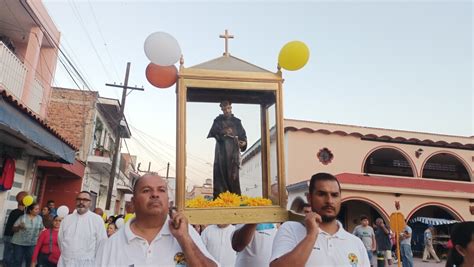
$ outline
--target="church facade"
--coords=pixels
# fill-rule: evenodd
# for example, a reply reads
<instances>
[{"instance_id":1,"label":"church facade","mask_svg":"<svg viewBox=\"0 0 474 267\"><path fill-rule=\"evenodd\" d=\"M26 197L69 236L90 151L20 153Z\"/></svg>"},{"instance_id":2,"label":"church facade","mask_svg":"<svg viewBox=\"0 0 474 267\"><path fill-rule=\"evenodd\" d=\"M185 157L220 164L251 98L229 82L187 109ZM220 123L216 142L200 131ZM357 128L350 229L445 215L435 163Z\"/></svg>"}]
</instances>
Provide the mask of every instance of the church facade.
<instances>
[{"instance_id":1,"label":"church facade","mask_svg":"<svg viewBox=\"0 0 474 267\"><path fill-rule=\"evenodd\" d=\"M342 206L339 219L347 229L352 230L359 222L359 215L364 214L373 220L377 217L381 217L388 223L390 214L396 211L395 202L400 204L400 211L408 221L416 217L425 217L464 221L474 221L474 179L473 174L474 164L474 137L465 137L355 126L307 121L285 119L284 124L285 162L288 198L287 208L297 212L301 210L301 206L306 200L305 194L308 190L309 180L314 173L327 172L337 176L342 186ZM244 185L253 185L249 178L255 176L255 172L259 172L259 145L257 141L243 156L243 163L240 176ZM243 194L258 194L259 185L255 184ZM270 167L275 168L276 163L272 162Z\"/></svg>"}]
</instances>

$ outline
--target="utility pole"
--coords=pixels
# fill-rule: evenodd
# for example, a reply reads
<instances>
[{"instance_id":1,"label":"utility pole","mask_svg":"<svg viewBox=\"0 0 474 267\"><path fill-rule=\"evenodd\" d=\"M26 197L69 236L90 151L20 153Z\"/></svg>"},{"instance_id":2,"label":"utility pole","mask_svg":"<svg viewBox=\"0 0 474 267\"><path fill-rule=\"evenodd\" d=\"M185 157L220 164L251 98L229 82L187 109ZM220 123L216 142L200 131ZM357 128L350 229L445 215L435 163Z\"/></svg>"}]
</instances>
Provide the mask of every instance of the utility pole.
<instances>
[{"instance_id":1,"label":"utility pole","mask_svg":"<svg viewBox=\"0 0 474 267\"><path fill-rule=\"evenodd\" d=\"M143 88L133 87L129 87L128 82L131 62L128 62L127 65L124 83L123 85L109 84L106 83L106 86L117 87L123 89L122 96L122 100L120 108L119 120L117 122L117 128L115 132L115 140L114 153L110 173L108 189L106 201L106 210L110 209L113 187L115 179L117 163L119 154L121 140L120 137L120 130L121 122L124 117L124 111L127 93L127 89L143 91L145 90Z\"/></svg>"},{"instance_id":2,"label":"utility pole","mask_svg":"<svg viewBox=\"0 0 474 267\"><path fill-rule=\"evenodd\" d=\"M170 178L169 177L169 172L170 164L168 161L167 166L166 179Z\"/></svg>"}]
</instances>

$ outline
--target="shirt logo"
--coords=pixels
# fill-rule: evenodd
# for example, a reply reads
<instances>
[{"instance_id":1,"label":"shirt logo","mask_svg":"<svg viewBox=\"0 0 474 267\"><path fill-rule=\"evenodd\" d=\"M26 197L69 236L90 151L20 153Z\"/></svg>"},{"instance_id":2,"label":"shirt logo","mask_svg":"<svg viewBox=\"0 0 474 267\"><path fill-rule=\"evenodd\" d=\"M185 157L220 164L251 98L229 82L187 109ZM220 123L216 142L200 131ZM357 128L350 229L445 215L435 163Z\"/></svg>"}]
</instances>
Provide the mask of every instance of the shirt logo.
<instances>
[{"instance_id":1,"label":"shirt logo","mask_svg":"<svg viewBox=\"0 0 474 267\"><path fill-rule=\"evenodd\" d=\"M258 231L257 233L269 236L271 236L271 234L266 232L262 232Z\"/></svg>"},{"instance_id":2,"label":"shirt logo","mask_svg":"<svg viewBox=\"0 0 474 267\"><path fill-rule=\"evenodd\" d=\"M349 253L348 255L349 263L352 267L356 267L358 263L358 259L357 255L353 253Z\"/></svg>"},{"instance_id":3,"label":"shirt logo","mask_svg":"<svg viewBox=\"0 0 474 267\"><path fill-rule=\"evenodd\" d=\"M180 252L176 253L174 257L174 261L177 267L178 266L186 266L186 261L185 256L183 252Z\"/></svg>"}]
</instances>

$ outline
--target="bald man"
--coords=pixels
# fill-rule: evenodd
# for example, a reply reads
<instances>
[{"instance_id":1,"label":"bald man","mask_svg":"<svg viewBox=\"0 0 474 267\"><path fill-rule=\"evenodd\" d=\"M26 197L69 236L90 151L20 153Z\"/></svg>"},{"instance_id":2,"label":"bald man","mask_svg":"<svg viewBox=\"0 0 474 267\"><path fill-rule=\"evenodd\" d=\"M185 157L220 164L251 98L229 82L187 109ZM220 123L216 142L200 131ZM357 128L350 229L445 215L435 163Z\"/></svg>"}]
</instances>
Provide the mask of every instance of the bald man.
<instances>
[{"instance_id":1,"label":"bald man","mask_svg":"<svg viewBox=\"0 0 474 267\"><path fill-rule=\"evenodd\" d=\"M189 225L186 217L180 212L170 213L167 182L161 177L154 174L146 174L138 179L134 186L132 200L136 217L128 221L125 226L107 240L101 244L96 259L96 266L174 266L182 264L188 266L219 266L206 249L198 233Z\"/></svg>"}]
</instances>

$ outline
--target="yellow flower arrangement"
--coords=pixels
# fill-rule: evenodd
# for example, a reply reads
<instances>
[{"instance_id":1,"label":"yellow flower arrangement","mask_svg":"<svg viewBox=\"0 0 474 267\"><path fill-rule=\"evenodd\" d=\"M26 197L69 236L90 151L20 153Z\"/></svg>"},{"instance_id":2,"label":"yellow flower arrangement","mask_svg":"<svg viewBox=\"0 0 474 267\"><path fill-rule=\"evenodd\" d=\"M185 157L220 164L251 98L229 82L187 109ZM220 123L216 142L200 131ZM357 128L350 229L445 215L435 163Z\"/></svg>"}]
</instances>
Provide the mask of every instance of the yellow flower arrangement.
<instances>
[{"instance_id":1,"label":"yellow flower arrangement","mask_svg":"<svg viewBox=\"0 0 474 267\"><path fill-rule=\"evenodd\" d=\"M256 197L254 198L250 198L246 199L246 202L247 206L268 206L272 205L272 203L270 199L268 199L260 197Z\"/></svg>"},{"instance_id":2,"label":"yellow flower arrangement","mask_svg":"<svg viewBox=\"0 0 474 267\"><path fill-rule=\"evenodd\" d=\"M187 206L185 207L194 208L205 208L209 207L209 201L202 196L199 196L195 198L190 200L187 200L185 204Z\"/></svg>"},{"instance_id":3,"label":"yellow flower arrangement","mask_svg":"<svg viewBox=\"0 0 474 267\"><path fill-rule=\"evenodd\" d=\"M221 207L228 207L251 206L269 206L273 204L270 199L259 197L249 197L244 195L240 196L234 193L231 193L227 191L222 193L214 200L206 200L203 196L199 196L193 199L185 201L185 206L188 208L198 208Z\"/></svg>"}]
</instances>

